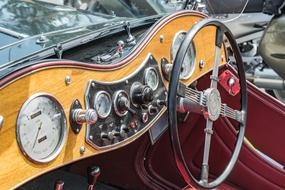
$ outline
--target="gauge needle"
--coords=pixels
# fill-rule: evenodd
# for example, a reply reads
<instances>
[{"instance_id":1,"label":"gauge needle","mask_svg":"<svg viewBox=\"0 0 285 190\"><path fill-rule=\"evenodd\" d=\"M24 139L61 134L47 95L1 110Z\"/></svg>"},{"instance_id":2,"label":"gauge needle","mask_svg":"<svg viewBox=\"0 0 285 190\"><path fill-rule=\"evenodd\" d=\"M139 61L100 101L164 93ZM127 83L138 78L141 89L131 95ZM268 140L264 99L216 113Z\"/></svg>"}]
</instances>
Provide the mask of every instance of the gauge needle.
<instances>
[{"instance_id":1,"label":"gauge needle","mask_svg":"<svg viewBox=\"0 0 285 190\"><path fill-rule=\"evenodd\" d=\"M34 141L32 149L34 149L36 142L37 141L40 130L41 130L42 122L41 122L36 135L35 141Z\"/></svg>"}]
</instances>

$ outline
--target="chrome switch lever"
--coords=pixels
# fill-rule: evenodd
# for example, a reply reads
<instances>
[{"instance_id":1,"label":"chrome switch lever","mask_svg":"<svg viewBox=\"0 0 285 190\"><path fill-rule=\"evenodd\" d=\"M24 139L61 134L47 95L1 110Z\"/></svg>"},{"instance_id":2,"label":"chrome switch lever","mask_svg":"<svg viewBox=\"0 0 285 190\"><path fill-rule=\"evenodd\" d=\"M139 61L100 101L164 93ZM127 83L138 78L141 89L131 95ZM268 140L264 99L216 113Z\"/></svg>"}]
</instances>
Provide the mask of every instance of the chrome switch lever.
<instances>
[{"instance_id":1,"label":"chrome switch lever","mask_svg":"<svg viewBox=\"0 0 285 190\"><path fill-rule=\"evenodd\" d=\"M99 176L101 172L100 173L100 168L96 166L92 167L88 167L87 171L88 183L88 190L94 190L95 185Z\"/></svg>"},{"instance_id":2,"label":"chrome switch lever","mask_svg":"<svg viewBox=\"0 0 285 190\"><path fill-rule=\"evenodd\" d=\"M60 180L59 180L57 181L56 181L55 185L55 189L53 190L63 190L64 188L64 182Z\"/></svg>"},{"instance_id":3,"label":"chrome switch lever","mask_svg":"<svg viewBox=\"0 0 285 190\"><path fill-rule=\"evenodd\" d=\"M97 62L98 63L105 62L103 63L110 62L111 62L116 59L122 57L125 45L125 43L121 40L120 39L117 43L117 47L116 48L111 50L111 51L107 53L102 55L96 56L93 58L91 59Z\"/></svg>"},{"instance_id":4,"label":"chrome switch lever","mask_svg":"<svg viewBox=\"0 0 285 190\"><path fill-rule=\"evenodd\" d=\"M124 28L126 31L128 35L128 37L126 41L128 44L129 45L136 45L136 41L135 37L131 34L130 22L126 21L124 24Z\"/></svg>"}]
</instances>

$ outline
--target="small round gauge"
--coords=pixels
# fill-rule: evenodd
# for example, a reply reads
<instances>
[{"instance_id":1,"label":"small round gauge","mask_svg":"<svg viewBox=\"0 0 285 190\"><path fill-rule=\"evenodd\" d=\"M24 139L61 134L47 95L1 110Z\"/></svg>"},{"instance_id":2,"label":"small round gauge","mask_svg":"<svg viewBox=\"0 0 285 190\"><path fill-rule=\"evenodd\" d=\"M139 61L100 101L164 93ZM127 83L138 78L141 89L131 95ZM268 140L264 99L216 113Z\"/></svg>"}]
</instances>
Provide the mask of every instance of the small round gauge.
<instances>
[{"instance_id":1,"label":"small round gauge","mask_svg":"<svg viewBox=\"0 0 285 190\"><path fill-rule=\"evenodd\" d=\"M144 74L144 84L149 86L152 90L156 90L158 86L159 82L159 79L158 74L154 68L152 67L148 68L147 68Z\"/></svg>"},{"instance_id":2,"label":"small round gauge","mask_svg":"<svg viewBox=\"0 0 285 190\"><path fill-rule=\"evenodd\" d=\"M190 78L194 71L195 67L195 62L196 56L195 47L193 43L191 43L189 47L186 55L183 61L181 69L180 78L181 79L186 79ZM174 38L171 49L171 59L173 63L179 48L184 39L186 35L186 33L185 31L181 31L177 33Z\"/></svg>"},{"instance_id":3,"label":"small round gauge","mask_svg":"<svg viewBox=\"0 0 285 190\"><path fill-rule=\"evenodd\" d=\"M31 97L25 102L20 111L18 116L16 132L17 136L17 140L21 150L26 157L31 160L40 163L45 163L50 161L54 159L60 152L65 142L66 138L66 117L63 109L59 102L52 96L44 93L39 93L41 94L36 94Z\"/></svg>"},{"instance_id":4,"label":"small round gauge","mask_svg":"<svg viewBox=\"0 0 285 190\"><path fill-rule=\"evenodd\" d=\"M110 114L112 106L112 102L109 94L105 91L100 91L96 94L95 99L95 110L96 110L99 117L99 118L103 118L101 119L108 117L109 113Z\"/></svg>"},{"instance_id":5,"label":"small round gauge","mask_svg":"<svg viewBox=\"0 0 285 190\"><path fill-rule=\"evenodd\" d=\"M116 91L113 96L114 109L117 115L123 117L121 116L125 116L127 114L130 107L130 100L129 96L126 91L122 90L118 90L120 91Z\"/></svg>"}]
</instances>

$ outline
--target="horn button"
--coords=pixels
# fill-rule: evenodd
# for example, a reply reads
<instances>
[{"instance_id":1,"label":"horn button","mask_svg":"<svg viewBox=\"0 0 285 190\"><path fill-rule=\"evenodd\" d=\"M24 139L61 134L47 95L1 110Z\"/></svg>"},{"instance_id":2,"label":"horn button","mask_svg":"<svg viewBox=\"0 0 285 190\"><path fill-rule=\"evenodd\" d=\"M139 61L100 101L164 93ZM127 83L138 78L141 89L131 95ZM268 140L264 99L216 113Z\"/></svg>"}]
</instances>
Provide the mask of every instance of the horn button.
<instances>
[{"instance_id":1,"label":"horn button","mask_svg":"<svg viewBox=\"0 0 285 190\"><path fill-rule=\"evenodd\" d=\"M213 88L210 88L206 90L204 94L205 94L207 100L206 109L207 107L208 116L210 120L215 121L219 118L221 110L221 99L220 94L218 90Z\"/></svg>"}]
</instances>

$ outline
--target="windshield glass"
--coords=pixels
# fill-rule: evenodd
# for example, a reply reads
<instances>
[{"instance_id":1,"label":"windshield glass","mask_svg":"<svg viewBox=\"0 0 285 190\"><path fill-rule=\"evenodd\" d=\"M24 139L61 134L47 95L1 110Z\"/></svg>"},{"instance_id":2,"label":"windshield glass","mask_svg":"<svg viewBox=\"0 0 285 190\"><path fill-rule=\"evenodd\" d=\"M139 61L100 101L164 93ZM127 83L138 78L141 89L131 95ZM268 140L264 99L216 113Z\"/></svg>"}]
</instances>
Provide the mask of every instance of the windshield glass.
<instances>
[{"instance_id":1,"label":"windshield glass","mask_svg":"<svg viewBox=\"0 0 285 190\"><path fill-rule=\"evenodd\" d=\"M65 4L79 9L88 10L86 11L101 13L119 17L133 17L137 18L174 12L185 9L188 9L197 11L220 18L223 17L227 17L228 14L239 14L246 10L247 11L252 11L251 9L261 6L262 10L262 5L263 0L250 1L248 0L231 0L230 2L227 0L76 0L66 0Z\"/></svg>"}]
</instances>

